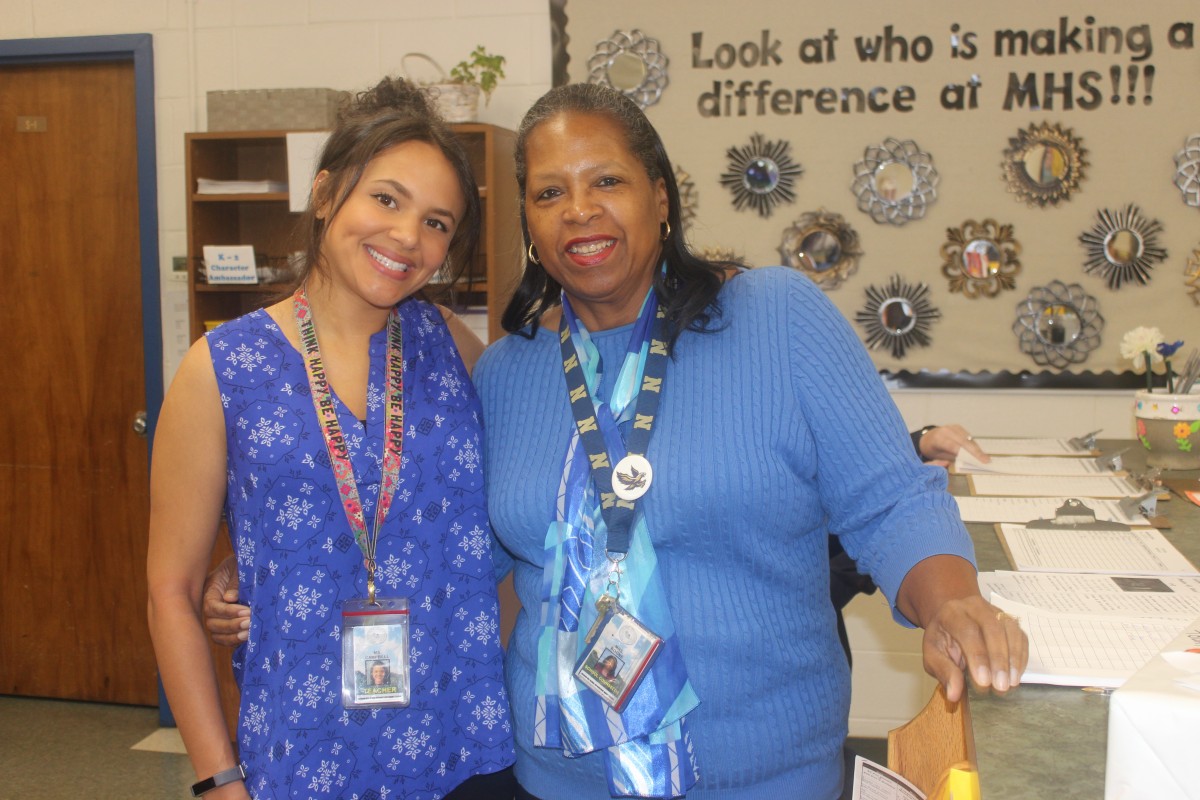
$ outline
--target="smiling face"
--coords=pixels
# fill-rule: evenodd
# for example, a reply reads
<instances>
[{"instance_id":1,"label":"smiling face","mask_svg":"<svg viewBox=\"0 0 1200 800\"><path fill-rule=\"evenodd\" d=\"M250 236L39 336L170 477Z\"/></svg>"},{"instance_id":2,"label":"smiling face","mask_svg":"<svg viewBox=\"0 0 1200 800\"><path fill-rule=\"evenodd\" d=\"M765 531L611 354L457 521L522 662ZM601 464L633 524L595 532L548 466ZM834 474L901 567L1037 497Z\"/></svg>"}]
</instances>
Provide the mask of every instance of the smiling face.
<instances>
[{"instance_id":1,"label":"smiling face","mask_svg":"<svg viewBox=\"0 0 1200 800\"><path fill-rule=\"evenodd\" d=\"M466 206L455 171L438 148L424 141L407 141L380 152L366 166L360 178L327 226L320 250L324 266L319 279L350 292L375 309L388 309L426 284L444 262L455 231ZM326 177L322 172L314 181L314 197L320 196L320 185Z\"/></svg>"},{"instance_id":2,"label":"smiling face","mask_svg":"<svg viewBox=\"0 0 1200 800\"><path fill-rule=\"evenodd\" d=\"M371 680L373 685L384 685L387 679L387 668L378 662L371 667Z\"/></svg>"},{"instance_id":3,"label":"smiling face","mask_svg":"<svg viewBox=\"0 0 1200 800\"><path fill-rule=\"evenodd\" d=\"M566 112L548 118L529 133L523 149L527 165L525 209L529 233L539 259L549 275L563 286L577 315L590 330L604 330L633 322L652 281L661 253L661 224L668 219L668 197L663 179L651 181L642 162L629 150L623 128L606 115Z\"/></svg>"}]
</instances>

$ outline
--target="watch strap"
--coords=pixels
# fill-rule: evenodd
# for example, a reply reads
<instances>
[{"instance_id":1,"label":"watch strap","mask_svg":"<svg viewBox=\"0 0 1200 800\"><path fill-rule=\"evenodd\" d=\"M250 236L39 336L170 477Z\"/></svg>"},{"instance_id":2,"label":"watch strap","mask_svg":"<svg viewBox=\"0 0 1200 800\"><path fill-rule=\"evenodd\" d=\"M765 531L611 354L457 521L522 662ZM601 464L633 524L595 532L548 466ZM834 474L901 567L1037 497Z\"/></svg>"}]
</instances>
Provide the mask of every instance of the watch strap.
<instances>
[{"instance_id":1,"label":"watch strap","mask_svg":"<svg viewBox=\"0 0 1200 800\"><path fill-rule=\"evenodd\" d=\"M217 773L210 777L193 784L191 788L191 795L196 798L212 790L236 781L245 779L245 773L243 768L240 764L232 768Z\"/></svg>"}]
</instances>

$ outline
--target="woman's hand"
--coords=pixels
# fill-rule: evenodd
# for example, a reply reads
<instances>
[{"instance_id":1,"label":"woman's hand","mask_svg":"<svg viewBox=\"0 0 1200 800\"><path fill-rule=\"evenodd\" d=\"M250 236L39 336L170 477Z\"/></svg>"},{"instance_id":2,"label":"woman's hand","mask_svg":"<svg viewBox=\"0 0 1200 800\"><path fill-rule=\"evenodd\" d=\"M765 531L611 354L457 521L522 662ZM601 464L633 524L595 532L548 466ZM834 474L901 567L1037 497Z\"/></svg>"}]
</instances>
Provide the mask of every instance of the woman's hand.
<instances>
[{"instance_id":1,"label":"woman's hand","mask_svg":"<svg viewBox=\"0 0 1200 800\"><path fill-rule=\"evenodd\" d=\"M942 555L924 559L912 568L903 580L897 598L897 607L905 616L925 629L922 648L924 669L944 686L949 700L953 703L962 697L965 689L964 669L978 689L991 688L1002 694L1018 685L1028 660L1028 641L1017 620L984 600L979 591L976 573L970 562L956 556Z\"/></svg>"},{"instance_id":2,"label":"woman's hand","mask_svg":"<svg viewBox=\"0 0 1200 800\"><path fill-rule=\"evenodd\" d=\"M924 669L945 687L948 699L953 703L961 697L965 688L964 668L978 689L990 688L1002 694L1018 686L1028 659L1028 641L1016 618L1003 612L977 595L945 602L925 627L922 648Z\"/></svg>"},{"instance_id":3,"label":"woman's hand","mask_svg":"<svg viewBox=\"0 0 1200 800\"><path fill-rule=\"evenodd\" d=\"M231 554L214 568L206 578L202 598L202 604L205 626L214 642L226 646L237 646L248 638L250 623L250 611L247 606L238 604L238 577L235 559Z\"/></svg>"},{"instance_id":4,"label":"woman's hand","mask_svg":"<svg viewBox=\"0 0 1200 800\"><path fill-rule=\"evenodd\" d=\"M935 427L927 432L919 439L918 446L922 458L928 462L941 466L948 466L955 461L959 451L964 449L985 464L991 459L979 446L965 428L956 424Z\"/></svg>"}]
</instances>

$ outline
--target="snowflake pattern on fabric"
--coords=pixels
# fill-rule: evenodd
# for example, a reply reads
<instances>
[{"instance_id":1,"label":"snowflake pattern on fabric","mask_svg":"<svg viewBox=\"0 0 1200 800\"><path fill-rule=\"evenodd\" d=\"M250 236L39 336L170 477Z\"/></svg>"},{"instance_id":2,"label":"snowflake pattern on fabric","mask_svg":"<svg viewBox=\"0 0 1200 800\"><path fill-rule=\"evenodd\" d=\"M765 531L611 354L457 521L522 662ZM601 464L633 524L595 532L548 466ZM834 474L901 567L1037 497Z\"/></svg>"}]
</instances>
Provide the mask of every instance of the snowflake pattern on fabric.
<instances>
[{"instance_id":1,"label":"snowflake pattern on fabric","mask_svg":"<svg viewBox=\"0 0 1200 800\"><path fill-rule=\"evenodd\" d=\"M378 546L379 584L383 595L409 597L412 704L406 709L342 709L340 604L365 595L365 568L343 512L300 357L268 314L258 310L207 335L225 415L229 461L226 513L238 563L242 598L251 608L250 640L235 652L234 663L242 692L238 739L250 794L256 798L440 798L471 775L497 771L513 762L511 719L502 676L495 580L483 491L479 402L437 309L412 299L402 305L405 363L405 433L400 484ZM374 514L381 468L386 334L372 337L366 427L334 397L368 519Z\"/></svg>"}]
</instances>

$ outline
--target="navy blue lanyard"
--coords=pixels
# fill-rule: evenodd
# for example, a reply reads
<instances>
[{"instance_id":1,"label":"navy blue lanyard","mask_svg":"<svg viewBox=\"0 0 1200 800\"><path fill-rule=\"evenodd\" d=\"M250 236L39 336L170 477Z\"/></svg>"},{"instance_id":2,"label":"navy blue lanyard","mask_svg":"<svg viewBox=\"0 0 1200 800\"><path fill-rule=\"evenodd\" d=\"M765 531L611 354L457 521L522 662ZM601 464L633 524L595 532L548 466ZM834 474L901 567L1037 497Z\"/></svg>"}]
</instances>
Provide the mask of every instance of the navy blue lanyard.
<instances>
[{"instance_id":1,"label":"navy blue lanyard","mask_svg":"<svg viewBox=\"0 0 1200 800\"><path fill-rule=\"evenodd\" d=\"M636 500L621 499L614 488L614 469L604 437L598 425L596 405L587 387L585 378L571 334L569 306L564 302L559 332L565 378L572 411L583 447L590 461L592 478L599 496L602 514L608 530L607 552L624 555L628 550ZM644 462L658 409L668 356L665 336L665 314L653 296L645 313L654 313L650 343L637 396L634 419L626 445L627 455L616 465L618 481L636 493L640 481L647 481L650 477L628 466L632 456ZM631 343L640 350L645 333L645 324L639 324L634 327Z\"/></svg>"}]
</instances>

